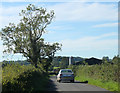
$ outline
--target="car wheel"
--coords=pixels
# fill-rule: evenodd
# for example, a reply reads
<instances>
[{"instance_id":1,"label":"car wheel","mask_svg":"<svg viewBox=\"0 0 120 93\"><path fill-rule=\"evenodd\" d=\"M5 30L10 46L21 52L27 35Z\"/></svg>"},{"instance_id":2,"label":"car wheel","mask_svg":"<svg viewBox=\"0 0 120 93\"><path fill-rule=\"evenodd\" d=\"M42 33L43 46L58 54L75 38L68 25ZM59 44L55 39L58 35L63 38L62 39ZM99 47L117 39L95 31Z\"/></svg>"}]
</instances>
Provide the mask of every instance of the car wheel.
<instances>
[{"instance_id":1,"label":"car wheel","mask_svg":"<svg viewBox=\"0 0 120 93\"><path fill-rule=\"evenodd\" d=\"M71 80L72 83L74 83L74 80Z\"/></svg>"},{"instance_id":2,"label":"car wheel","mask_svg":"<svg viewBox=\"0 0 120 93\"><path fill-rule=\"evenodd\" d=\"M58 80L59 84L61 81L62 80Z\"/></svg>"}]
</instances>

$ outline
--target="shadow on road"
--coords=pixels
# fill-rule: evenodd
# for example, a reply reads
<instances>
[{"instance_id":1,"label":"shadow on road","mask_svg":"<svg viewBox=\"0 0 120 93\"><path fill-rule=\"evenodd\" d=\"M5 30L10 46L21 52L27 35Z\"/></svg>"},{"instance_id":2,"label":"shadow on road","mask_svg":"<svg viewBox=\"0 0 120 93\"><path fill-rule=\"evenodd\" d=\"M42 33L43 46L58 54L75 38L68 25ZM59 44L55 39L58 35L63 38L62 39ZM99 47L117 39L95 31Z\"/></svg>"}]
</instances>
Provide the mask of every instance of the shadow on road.
<instances>
[{"instance_id":1,"label":"shadow on road","mask_svg":"<svg viewBox=\"0 0 120 93\"><path fill-rule=\"evenodd\" d=\"M48 93L58 93L57 90L56 86L53 80L49 79L49 82L47 87L48 87L46 91ZM54 78L56 77L54 76L50 76Z\"/></svg>"},{"instance_id":2,"label":"shadow on road","mask_svg":"<svg viewBox=\"0 0 120 93\"><path fill-rule=\"evenodd\" d=\"M56 86L52 80L49 80L48 86L48 90L46 91L56 91L57 87L56 89Z\"/></svg>"},{"instance_id":3,"label":"shadow on road","mask_svg":"<svg viewBox=\"0 0 120 93\"><path fill-rule=\"evenodd\" d=\"M59 83L79 83L88 84L88 81L82 81L84 82L76 81L72 82L68 81L62 81Z\"/></svg>"},{"instance_id":4,"label":"shadow on road","mask_svg":"<svg viewBox=\"0 0 120 93\"><path fill-rule=\"evenodd\" d=\"M80 83L87 84L89 82L87 81L82 81L84 82L76 81L73 83Z\"/></svg>"}]
</instances>

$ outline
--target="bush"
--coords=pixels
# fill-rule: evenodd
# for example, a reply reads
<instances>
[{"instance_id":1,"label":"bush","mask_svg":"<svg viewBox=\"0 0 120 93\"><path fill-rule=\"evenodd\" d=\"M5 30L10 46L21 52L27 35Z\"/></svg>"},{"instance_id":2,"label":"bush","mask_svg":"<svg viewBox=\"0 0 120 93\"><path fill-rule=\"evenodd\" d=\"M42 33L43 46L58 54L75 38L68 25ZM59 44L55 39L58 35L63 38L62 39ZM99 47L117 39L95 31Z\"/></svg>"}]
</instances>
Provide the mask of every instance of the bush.
<instances>
[{"instance_id":1,"label":"bush","mask_svg":"<svg viewBox=\"0 0 120 93\"><path fill-rule=\"evenodd\" d=\"M47 74L45 74L42 70L31 65L22 65L22 66L18 64L9 64L3 68L2 73L2 92L14 91L18 91L25 92L23 91L31 92L45 90L48 80L48 78Z\"/></svg>"}]
</instances>

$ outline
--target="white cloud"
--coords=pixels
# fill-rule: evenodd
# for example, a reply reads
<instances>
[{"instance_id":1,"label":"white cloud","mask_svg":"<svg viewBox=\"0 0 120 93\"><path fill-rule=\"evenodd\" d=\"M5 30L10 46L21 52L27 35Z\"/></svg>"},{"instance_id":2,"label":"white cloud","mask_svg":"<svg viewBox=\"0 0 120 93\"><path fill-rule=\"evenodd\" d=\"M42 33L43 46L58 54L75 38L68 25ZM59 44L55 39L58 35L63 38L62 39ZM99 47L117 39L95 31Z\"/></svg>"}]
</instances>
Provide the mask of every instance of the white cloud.
<instances>
[{"instance_id":1,"label":"white cloud","mask_svg":"<svg viewBox=\"0 0 120 93\"><path fill-rule=\"evenodd\" d=\"M49 3L48 6L43 5L49 10L54 10L55 12L56 17L55 21L84 21L107 21L105 20L110 21L117 20L118 13L116 12L118 12L117 8L114 7L117 7L113 4L109 4L93 3L86 3L80 2L82 3L77 2L79 3L58 3L55 5L49 5ZM26 5L21 5L17 6L12 6L6 7L4 6L0 7L0 12L2 12L2 14L0 16L0 20L2 24L1 23L0 28L5 26L8 25L9 22L18 23L20 18L19 15L20 11L26 7L28 5L24 6ZM39 6L41 6L40 4Z\"/></svg>"},{"instance_id":2,"label":"white cloud","mask_svg":"<svg viewBox=\"0 0 120 93\"><path fill-rule=\"evenodd\" d=\"M0 25L0 29L4 27L5 26L6 26L10 23L15 23L15 24L19 23L21 16L20 18L19 14L23 8L24 10L25 8L25 6L14 6L6 7L2 6L4 7L0 7L0 12L2 12L2 14L0 16L0 20L2 24Z\"/></svg>"},{"instance_id":3,"label":"white cloud","mask_svg":"<svg viewBox=\"0 0 120 93\"><path fill-rule=\"evenodd\" d=\"M6 6L8 7L2 6L1 9L2 7L1 11L2 9L2 15L6 15L10 16L19 15L19 13L23 8L24 10L26 6L20 5L18 6Z\"/></svg>"},{"instance_id":4,"label":"white cloud","mask_svg":"<svg viewBox=\"0 0 120 93\"><path fill-rule=\"evenodd\" d=\"M112 32L110 33L104 34L98 37L100 39L101 38L113 36L118 36L118 33L114 32Z\"/></svg>"},{"instance_id":5,"label":"white cloud","mask_svg":"<svg viewBox=\"0 0 120 93\"><path fill-rule=\"evenodd\" d=\"M62 51L66 52L67 53L71 53L77 51L93 51L97 50L99 51L110 50L110 51L117 48L118 44L118 40L116 39L109 39L111 38L103 39L104 38L114 36L116 37L117 35L117 33L107 33L109 34L105 34L98 36L91 37L93 36L85 37L73 40L69 39L61 41L61 42L63 45Z\"/></svg>"},{"instance_id":6,"label":"white cloud","mask_svg":"<svg viewBox=\"0 0 120 93\"><path fill-rule=\"evenodd\" d=\"M56 20L63 21L112 21L117 20L118 15L118 11L116 7L117 5L118 4L114 5L116 4L110 4L94 3L86 3L80 2L82 3L77 2L79 3L62 3L47 7L49 8L50 11L51 9L55 11L56 16Z\"/></svg>"},{"instance_id":7,"label":"white cloud","mask_svg":"<svg viewBox=\"0 0 120 93\"><path fill-rule=\"evenodd\" d=\"M100 27L114 27L118 26L118 23L106 23L104 24L100 24L92 26L95 28Z\"/></svg>"},{"instance_id":8,"label":"white cloud","mask_svg":"<svg viewBox=\"0 0 120 93\"><path fill-rule=\"evenodd\" d=\"M2 17L2 23L0 27L0 28L4 28L4 27L9 25L9 23L15 23L16 24L20 22L19 18L20 19L18 16L7 16L5 17L6 16Z\"/></svg>"}]
</instances>

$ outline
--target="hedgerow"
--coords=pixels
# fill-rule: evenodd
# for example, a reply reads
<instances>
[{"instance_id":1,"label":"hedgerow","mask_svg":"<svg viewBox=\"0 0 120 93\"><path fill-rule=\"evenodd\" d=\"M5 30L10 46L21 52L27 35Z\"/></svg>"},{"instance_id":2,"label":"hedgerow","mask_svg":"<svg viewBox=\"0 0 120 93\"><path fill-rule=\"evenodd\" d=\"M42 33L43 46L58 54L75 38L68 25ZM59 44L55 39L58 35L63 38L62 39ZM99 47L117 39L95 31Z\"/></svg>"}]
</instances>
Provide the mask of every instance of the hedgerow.
<instances>
[{"instance_id":1,"label":"hedgerow","mask_svg":"<svg viewBox=\"0 0 120 93\"><path fill-rule=\"evenodd\" d=\"M7 64L7 66L5 66L2 70L2 92L14 91L12 92L19 91L24 92L24 91L28 92L41 91L46 89L47 84L48 80L48 76L44 71L39 68L36 68L32 65L27 65L11 64Z\"/></svg>"},{"instance_id":2,"label":"hedgerow","mask_svg":"<svg viewBox=\"0 0 120 93\"><path fill-rule=\"evenodd\" d=\"M93 84L94 86L94 84L107 89L110 90L114 91L118 91L118 79L120 70L118 66L118 64L111 64L107 63L109 64L103 63L105 64L97 65L80 65L78 66L72 65L68 67L70 68L74 71L75 77L77 80L82 81L88 80L89 85L90 84ZM115 84L112 84L108 85L108 83L112 83L111 82ZM102 84L97 84L97 83L101 83ZM98 81L100 82L97 82ZM107 85L104 85L105 84Z\"/></svg>"}]
</instances>

